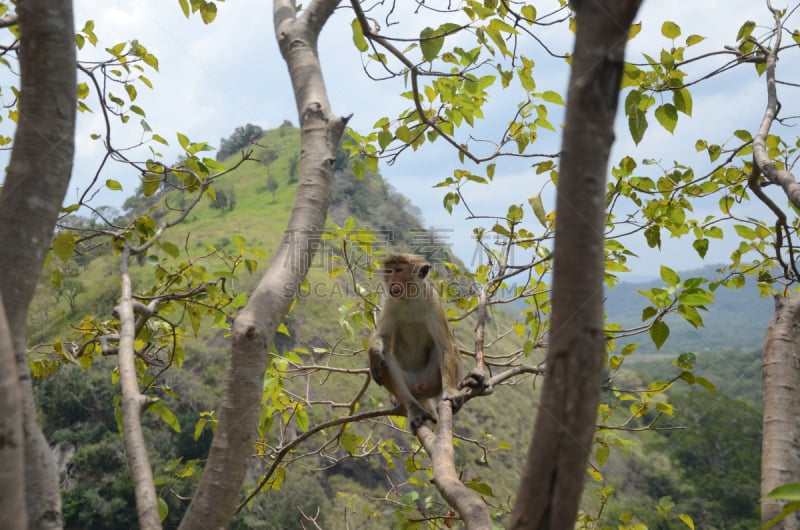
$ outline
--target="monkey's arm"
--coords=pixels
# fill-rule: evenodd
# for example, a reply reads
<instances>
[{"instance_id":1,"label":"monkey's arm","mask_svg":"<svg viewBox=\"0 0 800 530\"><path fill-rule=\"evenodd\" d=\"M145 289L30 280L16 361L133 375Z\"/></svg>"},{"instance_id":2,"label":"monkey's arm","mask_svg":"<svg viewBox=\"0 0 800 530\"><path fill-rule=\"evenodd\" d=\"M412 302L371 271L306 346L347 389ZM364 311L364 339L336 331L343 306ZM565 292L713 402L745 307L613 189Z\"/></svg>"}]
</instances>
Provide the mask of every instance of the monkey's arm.
<instances>
[{"instance_id":1,"label":"monkey's arm","mask_svg":"<svg viewBox=\"0 0 800 530\"><path fill-rule=\"evenodd\" d=\"M385 345L383 336L377 331L372 335L368 352L369 356L370 370L371 377L378 385L383 386L384 384L384 379L383 375L386 368L386 363L384 351Z\"/></svg>"},{"instance_id":2,"label":"monkey's arm","mask_svg":"<svg viewBox=\"0 0 800 530\"><path fill-rule=\"evenodd\" d=\"M430 331L436 343L436 348L440 354L439 358L442 381L442 398L451 401L454 414L465 403L459 392L459 385L463 372L463 366L453 333L447 322L443 309L441 309L435 322L436 326Z\"/></svg>"}]
</instances>

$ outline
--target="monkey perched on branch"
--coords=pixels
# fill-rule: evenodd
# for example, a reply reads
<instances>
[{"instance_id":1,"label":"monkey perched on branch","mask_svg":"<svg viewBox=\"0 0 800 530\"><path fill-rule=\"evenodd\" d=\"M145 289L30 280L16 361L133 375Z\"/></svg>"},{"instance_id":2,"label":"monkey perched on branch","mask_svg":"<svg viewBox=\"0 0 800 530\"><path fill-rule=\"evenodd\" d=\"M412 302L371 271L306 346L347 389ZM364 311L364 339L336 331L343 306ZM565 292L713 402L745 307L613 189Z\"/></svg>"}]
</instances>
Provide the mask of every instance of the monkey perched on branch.
<instances>
[{"instance_id":1,"label":"monkey perched on branch","mask_svg":"<svg viewBox=\"0 0 800 530\"><path fill-rule=\"evenodd\" d=\"M455 413L463 402L459 397L458 386L463 371L461 358L445 316L439 291L431 280L426 278L431 266L423 257L409 254L391 254L382 260L386 294L376 329L370 341L369 354L371 375L376 383L383 386L405 407L411 431L415 432L426 421L437 422L436 407L440 399L450 399Z\"/></svg>"}]
</instances>

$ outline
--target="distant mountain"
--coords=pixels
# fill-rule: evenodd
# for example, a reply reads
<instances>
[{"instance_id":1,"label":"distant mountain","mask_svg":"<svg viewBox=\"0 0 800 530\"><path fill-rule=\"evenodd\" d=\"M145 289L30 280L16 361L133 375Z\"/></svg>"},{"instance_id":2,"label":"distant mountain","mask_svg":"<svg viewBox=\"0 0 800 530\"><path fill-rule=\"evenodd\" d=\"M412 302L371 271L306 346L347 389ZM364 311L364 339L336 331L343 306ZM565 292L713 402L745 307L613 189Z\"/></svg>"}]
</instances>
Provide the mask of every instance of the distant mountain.
<instances>
[{"instance_id":1,"label":"distant mountain","mask_svg":"<svg viewBox=\"0 0 800 530\"><path fill-rule=\"evenodd\" d=\"M749 283L740 289L734 290L719 288L714 292L715 300L707 312L700 311L705 327L695 328L678 316L673 314L667 319L670 329L670 336L660 351L668 353L689 351L697 353L705 351L749 351L762 348L766 328L773 313L774 303L770 297L762 297L755 284ZM641 311L647 304L647 299L637 292L664 285L661 280L632 283L622 283L615 288L607 290L605 306L609 321L620 323L624 328L642 325ZM679 273L681 278L701 276L708 278L715 278L717 266L709 266L703 269ZM654 352L655 348L646 336L635 340L641 344L640 351Z\"/></svg>"}]
</instances>

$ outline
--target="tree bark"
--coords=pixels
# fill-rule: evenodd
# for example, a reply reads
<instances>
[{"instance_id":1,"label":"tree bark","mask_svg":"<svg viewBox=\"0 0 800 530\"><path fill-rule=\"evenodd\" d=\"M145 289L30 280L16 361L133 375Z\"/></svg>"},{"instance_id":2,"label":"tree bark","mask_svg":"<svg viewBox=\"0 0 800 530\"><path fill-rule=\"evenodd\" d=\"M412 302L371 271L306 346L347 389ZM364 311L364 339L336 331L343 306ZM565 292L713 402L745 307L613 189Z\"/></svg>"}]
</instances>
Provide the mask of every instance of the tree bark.
<instances>
[{"instance_id":1,"label":"tree bark","mask_svg":"<svg viewBox=\"0 0 800 530\"><path fill-rule=\"evenodd\" d=\"M201 483L180 526L183 530L227 527L232 519L253 448L260 409L264 373L272 340L313 260L320 231L324 226L331 195L334 163L347 120L333 116L326 93L317 52L317 37L340 0L314 0L297 16L294 2L290 0L274 0L274 25L281 52L288 66L297 104L301 131L300 173L296 199L281 247L242 312L233 324L230 366L227 372L217 428Z\"/></svg>"},{"instance_id":2,"label":"tree bark","mask_svg":"<svg viewBox=\"0 0 800 530\"><path fill-rule=\"evenodd\" d=\"M624 63L624 50L630 25L640 5L640 0L581 0L570 2L576 14L576 40L568 94L556 209L551 337L546 363L547 368L532 441L518 490L510 526L515 529L562 529L574 527L596 423L605 348L603 325L603 276L604 270L605 180Z\"/></svg>"},{"instance_id":3,"label":"tree bark","mask_svg":"<svg viewBox=\"0 0 800 530\"><path fill-rule=\"evenodd\" d=\"M3 368L0 372L0 421L0 518L8 528L18 528L22 529L27 527L27 514L24 488L19 487L25 482L24 443L21 396L11 336L1 298L0 296L0 364Z\"/></svg>"},{"instance_id":4,"label":"tree bark","mask_svg":"<svg viewBox=\"0 0 800 530\"><path fill-rule=\"evenodd\" d=\"M117 306L120 324L120 336L118 356L118 364L120 377L123 439L128 467L131 472L136 503L139 526L140 530L158 530L162 528L158 505L158 500L141 421L141 412L149 401L140 391L135 364L135 341L136 335L131 280L128 268L128 262L130 258L130 251L127 247L119 256L121 284L120 302Z\"/></svg>"},{"instance_id":5,"label":"tree bark","mask_svg":"<svg viewBox=\"0 0 800 530\"><path fill-rule=\"evenodd\" d=\"M455 468L453 438L453 416L451 403L442 399L437 407L438 415L435 434L428 425L424 425L418 429L417 435L431 459L433 471L433 482L443 497L461 516L467 530L490 530L492 526L489 512L485 502L477 493L464 485L459 478Z\"/></svg>"},{"instance_id":6,"label":"tree bark","mask_svg":"<svg viewBox=\"0 0 800 530\"><path fill-rule=\"evenodd\" d=\"M25 487L28 522L31 528L60 528L62 521L57 469L54 457L37 422L25 338L27 313L69 181L74 151L77 70L72 5L71 0L27 0L17 4L21 34L19 55L21 76L19 118L5 182L0 199L0 288L15 353L21 396L23 429L25 437Z\"/></svg>"},{"instance_id":7,"label":"tree bark","mask_svg":"<svg viewBox=\"0 0 800 530\"><path fill-rule=\"evenodd\" d=\"M778 486L794 482L800 482L800 441L798 437L800 418L800 364L797 353L800 349L800 296L775 296L775 311L768 327L764 344L762 381L763 385L763 427L761 489L762 497ZM786 502L762 500L761 509L763 523L779 515ZM771 528L778 530L800 529L800 518L795 512Z\"/></svg>"}]
</instances>

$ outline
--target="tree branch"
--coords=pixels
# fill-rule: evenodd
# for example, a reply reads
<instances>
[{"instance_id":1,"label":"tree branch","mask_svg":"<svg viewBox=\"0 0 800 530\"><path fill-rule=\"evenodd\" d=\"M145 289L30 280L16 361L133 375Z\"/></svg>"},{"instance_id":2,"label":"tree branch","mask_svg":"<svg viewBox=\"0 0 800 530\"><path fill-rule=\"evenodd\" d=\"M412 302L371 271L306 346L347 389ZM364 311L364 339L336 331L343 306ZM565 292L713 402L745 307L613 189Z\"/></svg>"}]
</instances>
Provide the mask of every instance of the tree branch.
<instances>
[{"instance_id":1,"label":"tree branch","mask_svg":"<svg viewBox=\"0 0 800 530\"><path fill-rule=\"evenodd\" d=\"M431 459L433 468L433 482L446 501L459 512L468 530L476 530L491 529L491 521L486 503L475 491L465 486L459 479L455 469L454 461L452 404L447 400L441 400L437 408L438 420L435 433L426 423L418 429L416 434L425 448Z\"/></svg>"}]
</instances>

